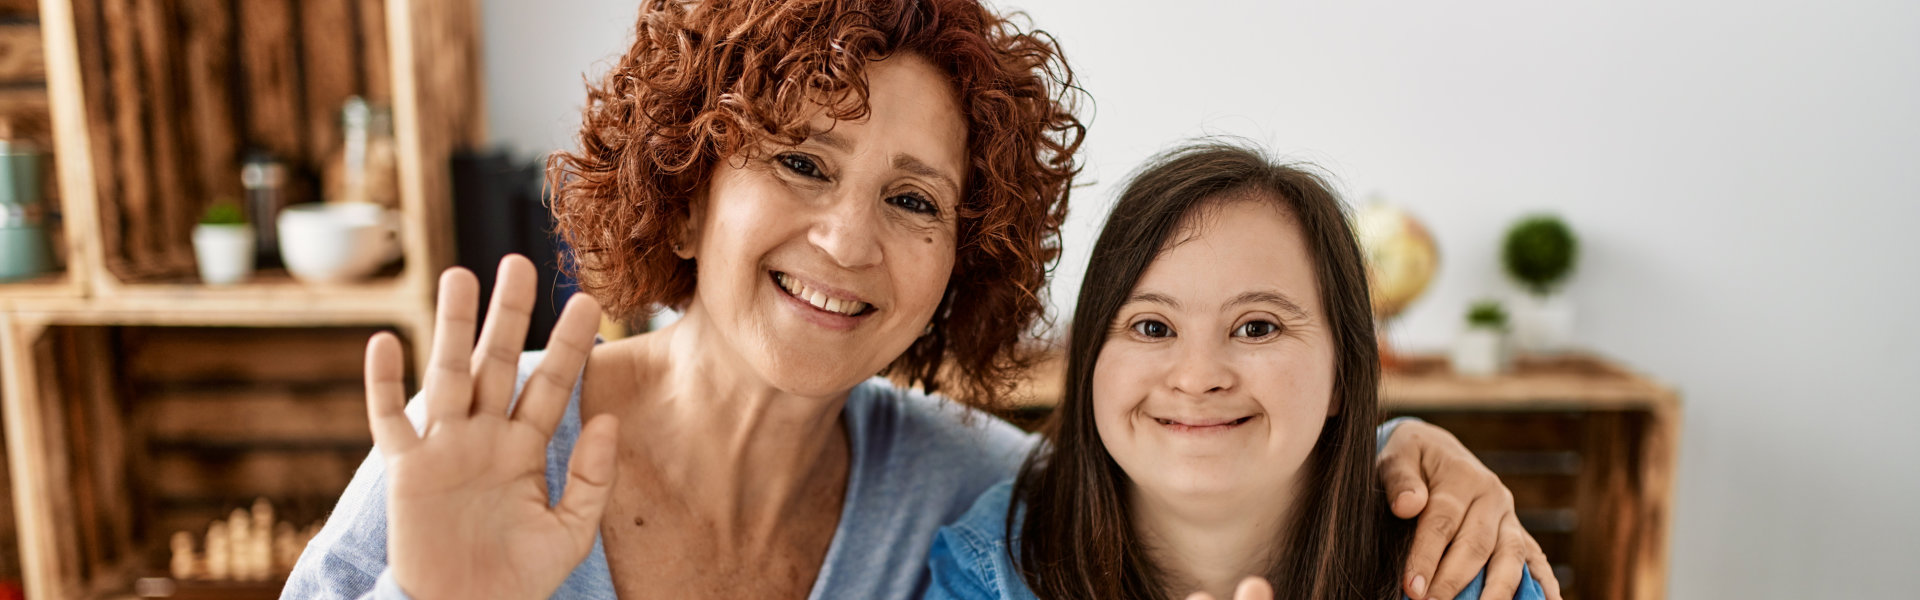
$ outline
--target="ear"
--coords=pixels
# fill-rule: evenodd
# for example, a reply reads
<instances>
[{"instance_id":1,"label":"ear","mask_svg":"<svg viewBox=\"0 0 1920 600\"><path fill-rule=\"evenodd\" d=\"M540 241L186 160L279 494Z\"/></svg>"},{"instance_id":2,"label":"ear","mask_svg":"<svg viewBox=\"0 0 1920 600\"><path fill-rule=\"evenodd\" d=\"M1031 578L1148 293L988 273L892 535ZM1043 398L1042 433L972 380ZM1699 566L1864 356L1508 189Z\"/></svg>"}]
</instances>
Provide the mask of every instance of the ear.
<instances>
[{"instance_id":1,"label":"ear","mask_svg":"<svg viewBox=\"0 0 1920 600\"><path fill-rule=\"evenodd\" d=\"M708 188L703 184L689 199L686 217L683 221L673 241L672 249L675 255L684 260L690 260L696 258L700 237L700 232L703 227Z\"/></svg>"},{"instance_id":2,"label":"ear","mask_svg":"<svg viewBox=\"0 0 1920 600\"><path fill-rule=\"evenodd\" d=\"M1327 409L1327 417L1331 418L1339 415L1342 406L1341 399L1342 396L1336 383L1334 392L1330 394Z\"/></svg>"}]
</instances>

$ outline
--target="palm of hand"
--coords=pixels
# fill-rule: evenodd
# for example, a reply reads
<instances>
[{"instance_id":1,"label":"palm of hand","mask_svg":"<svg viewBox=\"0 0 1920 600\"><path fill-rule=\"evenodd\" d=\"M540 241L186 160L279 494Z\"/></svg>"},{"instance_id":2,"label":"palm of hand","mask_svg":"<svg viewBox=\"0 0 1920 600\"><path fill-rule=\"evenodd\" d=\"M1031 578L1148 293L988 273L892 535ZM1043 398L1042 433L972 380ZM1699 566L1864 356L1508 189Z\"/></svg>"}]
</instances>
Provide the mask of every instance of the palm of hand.
<instances>
[{"instance_id":1,"label":"palm of hand","mask_svg":"<svg viewBox=\"0 0 1920 600\"><path fill-rule=\"evenodd\" d=\"M489 318L476 348L471 330L478 284L470 273L455 269L443 276L433 356L421 394L427 413L425 429L417 433L403 412L399 342L389 334L376 335L369 345L367 370L370 422L388 470L388 556L393 580L416 599L549 597L591 549L612 483L614 422L610 415L594 419L582 430L569 463L569 479L559 504L549 503L546 451L592 342L599 309L583 294L570 303L556 326L547 353L511 410L514 380L533 295L533 267L522 258L512 257L503 262Z\"/></svg>"}]
</instances>

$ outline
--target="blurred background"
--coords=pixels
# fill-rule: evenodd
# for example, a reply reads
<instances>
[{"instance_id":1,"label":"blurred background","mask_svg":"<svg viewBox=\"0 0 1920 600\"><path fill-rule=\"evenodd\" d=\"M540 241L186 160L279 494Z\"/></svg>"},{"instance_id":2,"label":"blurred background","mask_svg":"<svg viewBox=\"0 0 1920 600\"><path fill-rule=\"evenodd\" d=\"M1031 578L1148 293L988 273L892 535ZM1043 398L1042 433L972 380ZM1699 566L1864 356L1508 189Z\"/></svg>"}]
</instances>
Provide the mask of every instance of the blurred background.
<instances>
[{"instance_id":1,"label":"blurred background","mask_svg":"<svg viewBox=\"0 0 1920 600\"><path fill-rule=\"evenodd\" d=\"M1356 205L1376 194L1424 222L1439 248L1440 266L1430 288L1389 326L1398 347L1439 351L1453 344L1472 300L1521 296L1500 265L1506 228L1528 213L1556 212L1580 238L1580 257L1563 291L1574 306L1573 342L1675 388L1684 404L1674 483L1668 591L1675 598L1903 595L1906 567L1920 559L1920 435L1920 269L1914 229L1920 218L1920 3L1866 0L1825 3L1707 0L1549 3L1475 0L1448 3L1210 1L1000 0L1057 37L1091 99L1084 188L1077 191L1051 293L1058 315L1069 315L1088 252L1117 186L1144 158L1182 139L1205 135L1241 135L1330 172ZM489 124L496 140L531 151L565 146L576 128L580 74L601 72L631 30L630 3L582 0L529 4L498 0L485 3Z\"/></svg>"},{"instance_id":2,"label":"blurred background","mask_svg":"<svg viewBox=\"0 0 1920 600\"><path fill-rule=\"evenodd\" d=\"M1399 359L1382 393L1389 409L1446 425L1503 475L1574 598L1894 596L1920 553L1920 437L1908 432L1920 419L1920 252L1912 243L1920 205L1920 4L1883 0L1807 3L1727 1L1541 3L1480 0L1435 5L1371 2L1000 0L1058 38L1089 99L1082 175L1050 293L1061 333L1104 213L1129 171L1154 153L1196 136L1238 136L1324 170L1354 205L1375 267L1388 345ZM0 522L0 597L276 597L277 577L369 448L358 389L361 344L374 329L397 330L420 365L438 267L465 263L484 275L504 252L528 252L545 270L547 311L568 293L539 202L542 157L574 143L584 87L627 47L637 7L631 0L0 0L0 313L0 358L9 489ZM1044 413L1048 372L1037 374L1030 417Z\"/></svg>"}]
</instances>

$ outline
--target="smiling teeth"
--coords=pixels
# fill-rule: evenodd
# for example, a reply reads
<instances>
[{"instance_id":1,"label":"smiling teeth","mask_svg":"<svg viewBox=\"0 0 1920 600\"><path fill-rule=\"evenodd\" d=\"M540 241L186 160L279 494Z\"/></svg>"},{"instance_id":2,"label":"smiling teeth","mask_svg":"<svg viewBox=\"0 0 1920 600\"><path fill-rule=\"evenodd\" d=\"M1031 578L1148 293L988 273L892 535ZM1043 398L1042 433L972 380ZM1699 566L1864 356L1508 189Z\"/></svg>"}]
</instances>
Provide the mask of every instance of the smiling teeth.
<instances>
[{"instance_id":1,"label":"smiling teeth","mask_svg":"<svg viewBox=\"0 0 1920 600\"><path fill-rule=\"evenodd\" d=\"M785 273L777 273L776 278L780 287L793 296L802 300L815 307L825 311L851 316L864 312L869 305L863 302L833 298L828 296L823 292L809 288Z\"/></svg>"}]
</instances>

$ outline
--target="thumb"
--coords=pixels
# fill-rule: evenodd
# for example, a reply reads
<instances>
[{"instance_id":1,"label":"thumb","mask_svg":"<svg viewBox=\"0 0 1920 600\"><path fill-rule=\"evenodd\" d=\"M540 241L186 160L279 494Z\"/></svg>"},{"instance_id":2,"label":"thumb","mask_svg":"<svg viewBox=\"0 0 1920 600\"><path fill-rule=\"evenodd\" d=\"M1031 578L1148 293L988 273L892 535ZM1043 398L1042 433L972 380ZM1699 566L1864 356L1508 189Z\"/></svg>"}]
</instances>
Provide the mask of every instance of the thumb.
<instances>
[{"instance_id":1,"label":"thumb","mask_svg":"<svg viewBox=\"0 0 1920 600\"><path fill-rule=\"evenodd\" d=\"M1273 600L1274 594L1272 586L1264 579L1260 577L1247 577L1236 588L1234 600Z\"/></svg>"},{"instance_id":2,"label":"thumb","mask_svg":"<svg viewBox=\"0 0 1920 600\"><path fill-rule=\"evenodd\" d=\"M1424 509L1428 499L1428 486L1417 455L1400 452L1383 453L1379 459L1379 471L1393 514L1402 519L1410 519L1420 514Z\"/></svg>"},{"instance_id":3,"label":"thumb","mask_svg":"<svg viewBox=\"0 0 1920 600\"><path fill-rule=\"evenodd\" d=\"M585 425L570 458L568 479L556 512L564 527L573 534L573 538L584 542L579 549L583 554L590 549L608 501L616 473L615 448L618 420L612 415L601 415L593 418Z\"/></svg>"}]
</instances>

